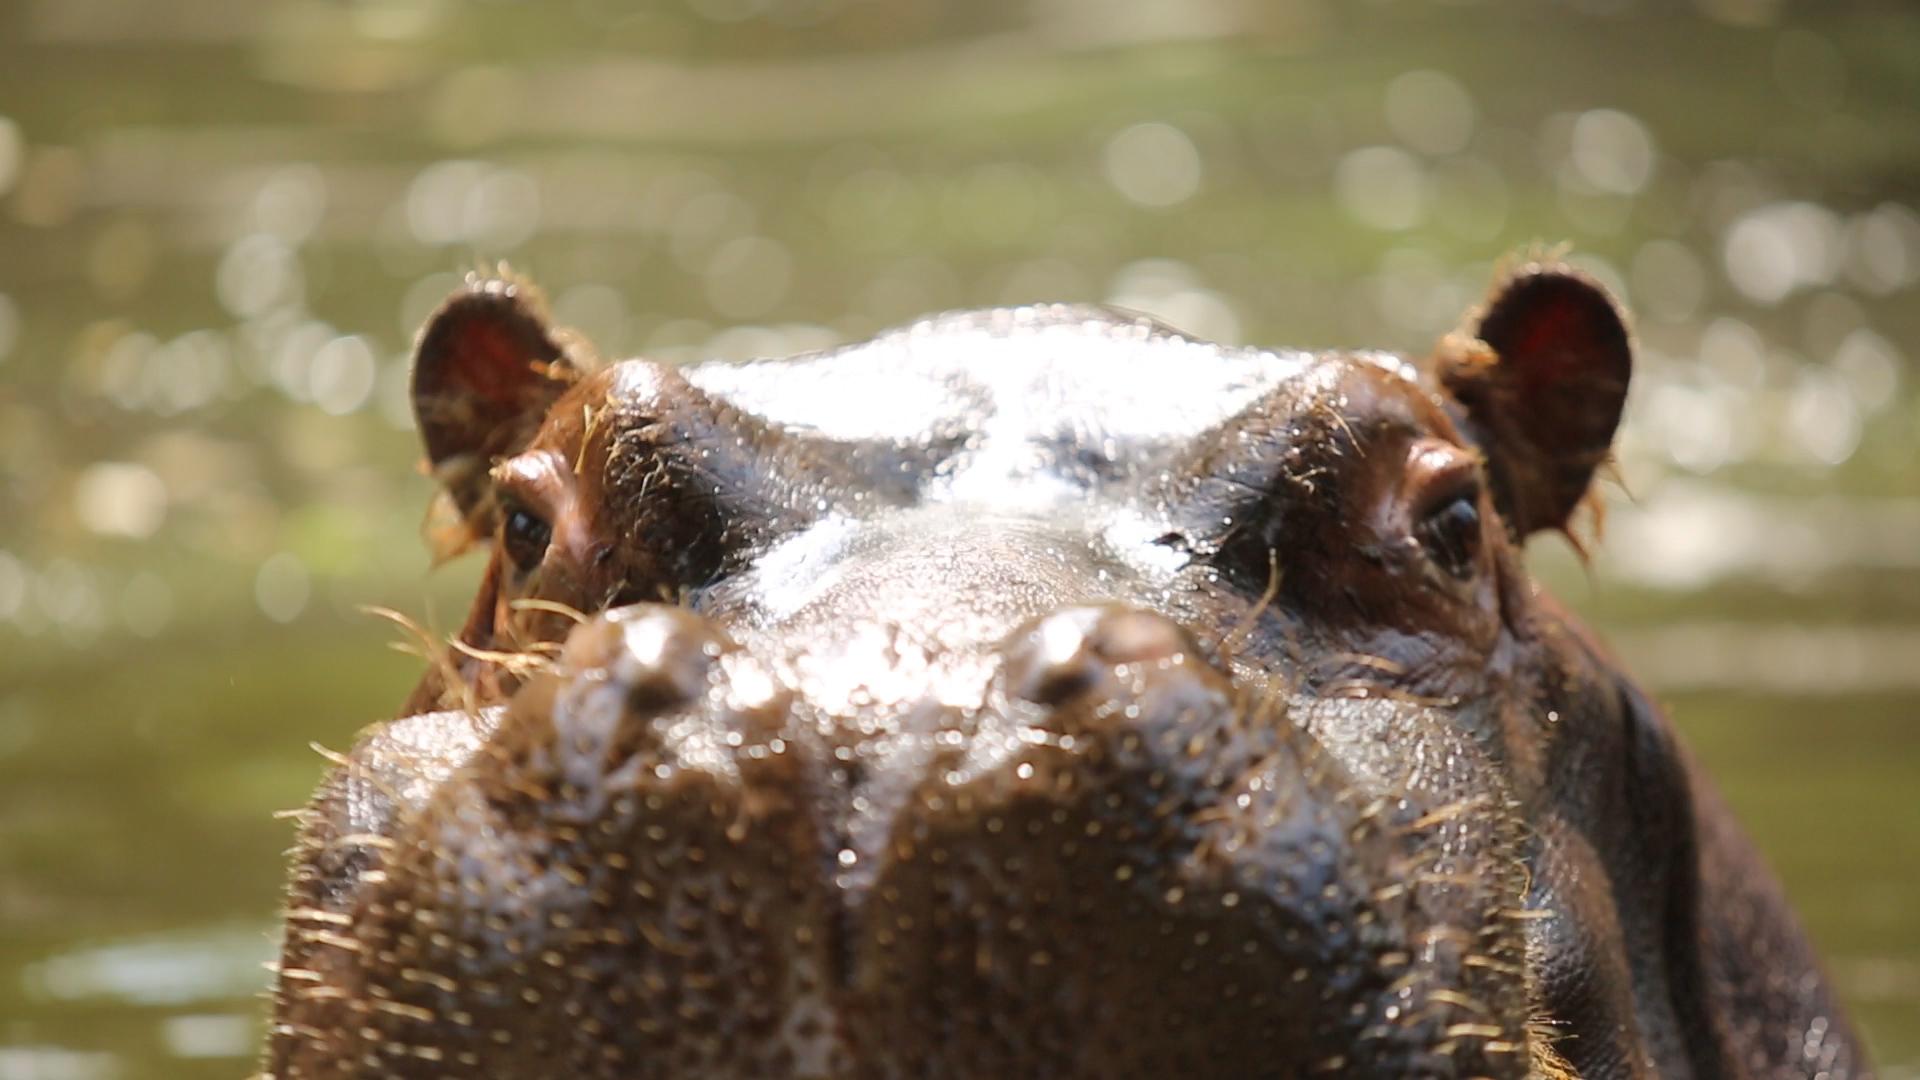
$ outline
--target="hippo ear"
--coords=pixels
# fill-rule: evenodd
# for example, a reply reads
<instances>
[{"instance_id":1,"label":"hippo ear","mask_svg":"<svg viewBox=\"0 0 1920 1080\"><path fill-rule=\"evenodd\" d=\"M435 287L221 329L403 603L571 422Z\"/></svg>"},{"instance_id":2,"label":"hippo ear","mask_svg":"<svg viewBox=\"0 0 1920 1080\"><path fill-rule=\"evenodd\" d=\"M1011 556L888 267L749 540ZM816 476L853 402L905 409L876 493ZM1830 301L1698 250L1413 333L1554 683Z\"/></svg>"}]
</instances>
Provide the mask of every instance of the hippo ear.
<instances>
[{"instance_id":1,"label":"hippo ear","mask_svg":"<svg viewBox=\"0 0 1920 1080\"><path fill-rule=\"evenodd\" d=\"M526 282L474 277L429 319L417 341L412 376L412 401L429 466L453 503L453 522L442 522L440 528L462 525L471 533L491 530L490 470L495 461L525 448L554 401L578 375L547 321L539 292ZM444 555L462 545L441 538L432 542Z\"/></svg>"},{"instance_id":2,"label":"hippo ear","mask_svg":"<svg viewBox=\"0 0 1920 1080\"><path fill-rule=\"evenodd\" d=\"M1585 495L1596 467L1606 461L1625 401L1631 370L1631 339L1622 314L1603 287L1566 266L1529 264L1501 281L1484 308L1470 314L1462 331L1449 336L1441 345L1439 373L1444 386L1464 409L1468 432L1487 455L1498 504L1519 536L1543 529L1562 529Z\"/></svg>"}]
</instances>

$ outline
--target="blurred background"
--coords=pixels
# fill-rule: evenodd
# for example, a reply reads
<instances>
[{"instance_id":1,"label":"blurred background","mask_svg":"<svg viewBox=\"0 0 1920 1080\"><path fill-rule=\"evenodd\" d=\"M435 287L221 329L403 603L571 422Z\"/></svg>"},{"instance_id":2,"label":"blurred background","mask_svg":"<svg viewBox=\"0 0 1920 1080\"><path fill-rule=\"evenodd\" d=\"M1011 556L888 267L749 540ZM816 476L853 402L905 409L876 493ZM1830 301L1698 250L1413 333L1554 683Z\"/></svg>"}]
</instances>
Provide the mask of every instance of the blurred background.
<instances>
[{"instance_id":1,"label":"blurred background","mask_svg":"<svg viewBox=\"0 0 1920 1080\"><path fill-rule=\"evenodd\" d=\"M0 0L0 1078L235 1077L250 1069L290 827L271 812L299 805L325 766L308 742L337 748L400 703L417 670L361 605L388 604L447 630L458 623L478 568L469 560L432 573L417 528L428 499L403 396L411 334L466 270L505 258L546 286L559 316L613 353L682 359L780 354L850 340L932 309L1046 299L1117 302L1225 342L1424 349L1480 295L1500 254L1562 240L1637 310L1641 354L1603 548L1588 566L1551 538L1534 545L1535 565L1656 687L1786 880L1890 1076L1920 1070L1920 62L1920 11L1910 4L1751 0L1392 3L1324 0L528 0Z\"/></svg>"}]
</instances>

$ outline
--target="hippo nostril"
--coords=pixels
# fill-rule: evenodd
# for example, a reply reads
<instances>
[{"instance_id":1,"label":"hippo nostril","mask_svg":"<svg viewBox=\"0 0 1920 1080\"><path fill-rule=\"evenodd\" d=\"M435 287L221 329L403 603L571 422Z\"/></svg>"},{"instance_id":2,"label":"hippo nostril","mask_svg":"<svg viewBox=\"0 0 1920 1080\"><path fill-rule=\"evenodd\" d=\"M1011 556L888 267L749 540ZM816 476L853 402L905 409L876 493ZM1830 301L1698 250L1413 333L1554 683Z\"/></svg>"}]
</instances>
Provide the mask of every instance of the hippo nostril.
<instances>
[{"instance_id":1,"label":"hippo nostril","mask_svg":"<svg viewBox=\"0 0 1920 1080\"><path fill-rule=\"evenodd\" d=\"M1183 629L1167 618L1148 612L1122 609L1111 612L1098 623L1099 635L1095 645L1100 655L1112 663L1148 663L1170 660L1193 651L1193 643Z\"/></svg>"},{"instance_id":2,"label":"hippo nostril","mask_svg":"<svg viewBox=\"0 0 1920 1080\"><path fill-rule=\"evenodd\" d=\"M1010 644L1007 663L1009 686L1018 697L1047 707L1059 706L1092 688L1116 665L1170 660L1193 651L1193 643L1180 627L1165 617L1112 605L1067 608L1039 620Z\"/></svg>"},{"instance_id":3,"label":"hippo nostril","mask_svg":"<svg viewBox=\"0 0 1920 1080\"><path fill-rule=\"evenodd\" d=\"M568 638L560 658L563 666L576 672L601 672L602 677L626 687L628 707L645 714L661 711L692 702L707 692L715 660L727 649L728 643L707 620L686 610L655 605L638 605L609 611L601 618L577 628Z\"/></svg>"}]
</instances>

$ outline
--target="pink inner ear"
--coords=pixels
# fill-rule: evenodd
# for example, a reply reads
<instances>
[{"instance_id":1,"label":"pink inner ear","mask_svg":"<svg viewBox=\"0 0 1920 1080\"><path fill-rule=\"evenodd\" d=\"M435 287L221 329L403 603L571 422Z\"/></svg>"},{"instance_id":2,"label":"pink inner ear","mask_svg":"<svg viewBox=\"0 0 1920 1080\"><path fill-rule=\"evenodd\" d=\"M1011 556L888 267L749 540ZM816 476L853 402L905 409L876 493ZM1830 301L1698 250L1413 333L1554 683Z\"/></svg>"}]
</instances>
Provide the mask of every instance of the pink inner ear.
<instances>
[{"instance_id":1,"label":"pink inner ear","mask_svg":"<svg viewBox=\"0 0 1920 1080\"><path fill-rule=\"evenodd\" d=\"M1546 282L1530 283L1529 296L1505 297L1483 326L1482 335L1506 361L1516 364L1530 391L1578 373L1580 368L1612 369L1624 343L1624 333L1608 301L1583 283L1562 278L1545 289Z\"/></svg>"},{"instance_id":2,"label":"pink inner ear","mask_svg":"<svg viewBox=\"0 0 1920 1080\"><path fill-rule=\"evenodd\" d=\"M1550 427L1570 421L1580 421L1577 438L1591 437L1588 429L1601 425L1609 437L1632 365L1626 330L1612 302L1599 287L1569 272L1544 271L1517 277L1497 296L1479 327L1479 336L1499 354L1501 370L1514 381L1518 396L1543 411L1571 410L1576 416L1537 415L1526 421L1530 427ZM1568 395L1573 398L1550 406L1551 399Z\"/></svg>"},{"instance_id":3,"label":"pink inner ear","mask_svg":"<svg viewBox=\"0 0 1920 1080\"><path fill-rule=\"evenodd\" d=\"M414 409L427 455L437 471L450 462L458 463L459 474L442 474L442 479L463 513L471 513L485 501L486 471L497 458L517 451L531 435L552 401L564 390L568 380L562 353L528 300L503 290L473 288L452 298L430 322L418 345L413 376Z\"/></svg>"},{"instance_id":4,"label":"pink inner ear","mask_svg":"<svg viewBox=\"0 0 1920 1080\"><path fill-rule=\"evenodd\" d=\"M1449 383L1482 432L1506 490L1504 507L1523 531L1561 526L1584 495L1595 467L1605 459L1623 407L1632 364L1629 336L1619 311L1601 287L1563 267L1531 267L1499 286L1476 332L1498 357L1492 366L1456 372Z\"/></svg>"},{"instance_id":5,"label":"pink inner ear","mask_svg":"<svg viewBox=\"0 0 1920 1080\"><path fill-rule=\"evenodd\" d=\"M457 360L448 373L456 392L474 395L498 406L518 406L527 394L531 380L545 380L533 367L536 362L551 359L551 346L542 338L529 335L524 327L485 315L476 315L457 328L451 347Z\"/></svg>"},{"instance_id":6,"label":"pink inner ear","mask_svg":"<svg viewBox=\"0 0 1920 1080\"><path fill-rule=\"evenodd\" d=\"M1576 321L1575 314L1567 309L1568 304L1555 304L1548 312L1536 317L1523 333L1522 339L1515 347L1515 352L1534 360L1552 358L1563 366L1569 355L1563 348L1555 348L1572 339L1578 330L1570 324Z\"/></svg>"},{"instance_id":7,"label":"pink inner ear","mask_svg":"<svg viewBox=\"0 0 1920 1080\"><path fill-rule=\"evenodd\" d=\"M438 366L445 383L445 392L504 415L515 415L549 391L549 375L535 366L560 356L550 339L520 311L498 311L491 306L460 316L442 344L443 361Z\"/></svg>"}]
</instances>

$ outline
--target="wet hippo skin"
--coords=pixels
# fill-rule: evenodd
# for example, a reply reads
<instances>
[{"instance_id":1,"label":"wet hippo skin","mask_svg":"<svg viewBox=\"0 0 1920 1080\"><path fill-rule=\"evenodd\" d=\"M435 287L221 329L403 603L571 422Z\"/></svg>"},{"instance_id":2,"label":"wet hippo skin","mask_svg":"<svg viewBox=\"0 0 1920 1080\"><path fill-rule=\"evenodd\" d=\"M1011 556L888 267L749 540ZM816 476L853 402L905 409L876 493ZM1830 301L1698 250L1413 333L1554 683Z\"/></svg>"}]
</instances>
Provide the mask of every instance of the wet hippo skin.
<instances>
[{"instance_id":1,"label":"wet hippo skin","mask_svg":"<svg viewBox=\"0 0 1920 1080\"><path fill-rule=\"evenodd\" d=\"M1573 270L1534 263L1512 269L1429 357L1227 349L1106 309L1043 307L950 314L822 355L675 370L642 361L601 364L518 281L475 279L432 318L419 341L414 396L427 456L445 491L435 543L484 545L489 562L468 624L398 717L367 732L303 817L264 1069L274 1077L1862 1076L1868 1067L1827 980L1774 882L1658 710L1583 629L1526 577L1520 546L1529 534L1566 529L1608 453L1630 378L1630 337L1612 301Z\"/></svg>"}]
</instances>

